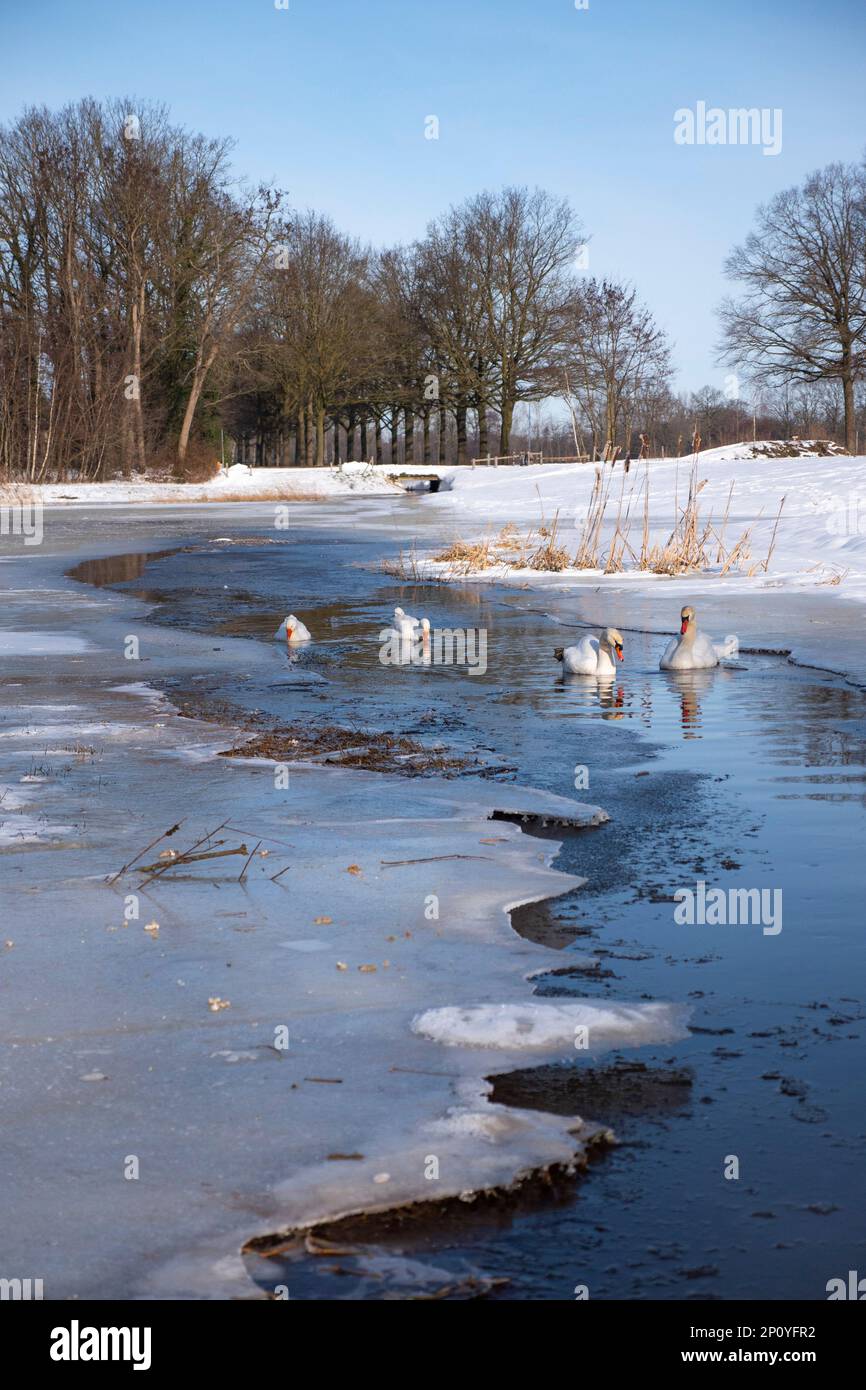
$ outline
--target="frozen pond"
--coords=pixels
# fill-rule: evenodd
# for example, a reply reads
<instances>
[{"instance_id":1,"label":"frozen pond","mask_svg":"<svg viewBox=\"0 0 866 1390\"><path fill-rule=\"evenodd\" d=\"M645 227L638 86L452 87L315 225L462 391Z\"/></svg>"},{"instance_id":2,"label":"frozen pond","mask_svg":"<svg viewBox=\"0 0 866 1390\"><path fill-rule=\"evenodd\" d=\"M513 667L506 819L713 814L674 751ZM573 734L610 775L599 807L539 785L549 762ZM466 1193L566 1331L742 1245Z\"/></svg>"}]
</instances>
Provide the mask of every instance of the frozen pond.
<instances>
[{"instance_id":1,"label":"frozen pond","mask_svg":"<svg viewBox=\"0 0 866 1390\"><path fill-rule=\"evenodd\" d=\"M235 638L261 639L260 653L236 670L188 671L161 684L193 709L221 700L293 724L356 722L487 757L500 767L495 780L598 803L612 814L608 824L565 835L556 868L589 878L584 888L512 916L523 937L553 951L550 973L535 980L537 996L551 1002L675 1001L692 1007L690 1036L527 1075L500 1093L514 1104L610 1123L620 1140L571 1195L477 1217L445 1218L409 1232L355 1232L339 1261L355 1278L328 1273L328 1261L287 1254L285 1261L249 1259L254 1275L270 1288L281 1267L294 1296L383 1297L478 1271L504 1281L499 1297L566 1298L583 1282L594 1297L822 1298L826 1280L854 1266L866 1232L860 1197L863 1152L862 1065L864 952L859 855L863 837L866 702L839 677L790 665L781 655L744 653L736 667L677 678L657 672L663 632L673 630L684 587L662 585L656 600L581 592L538 594L483 586L412 586L379 571L378 558L394 554L405 537L374 505L349 534L325 510L283 538L252 520L212 523L209 534L245 544L203 543L164 527L152 533L167 552L145 567L134 559L81 577L112 584L156 606L150 620L175 631L197 631L224 655ZM485 629L488 669L474 676L456 666L396 668L380 665L378 635L396 603L441 627ZM558 676L551 649L598 620L616 624L626 635L626 661L612 687ZM698 886L763 890L780 911L763 925L681 925L674 920L674 892ZM304 618L317 640L290 660L270 635L288 610ZM778 598L766 646L789 643L803 608ZM394 780L395 806L408 795L406 782ZM498 1073L496 1048L490 1048L488 1075Z\"/></svg>"}]
</instances>

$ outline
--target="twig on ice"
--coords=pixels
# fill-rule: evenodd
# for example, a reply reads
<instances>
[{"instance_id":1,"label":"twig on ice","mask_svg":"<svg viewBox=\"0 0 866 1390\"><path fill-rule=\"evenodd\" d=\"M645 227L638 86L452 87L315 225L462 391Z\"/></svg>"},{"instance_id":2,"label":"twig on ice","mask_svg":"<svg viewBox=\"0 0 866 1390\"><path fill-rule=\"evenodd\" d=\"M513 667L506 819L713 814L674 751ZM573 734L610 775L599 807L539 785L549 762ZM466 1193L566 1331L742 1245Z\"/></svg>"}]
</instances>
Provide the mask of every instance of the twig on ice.
<instances>
[{"instance_id":1,"label":"twig on ice","mask_svg":"<svg viewBox=\"0 0 866 1390\"><path fill-rule=\"evenodd\" d=\"M167 831L160 835L125 864L110 878L107 881L109 885L114 883L121 875L134 865L151 849L162 840L170 837L176 833L185 821L181 820Z\"/></svg>"},{"instance_id":2,"label":"twig on ice","mask_svg":"<svg viewBox=\"0 0 866 1390\"><path fill-rule=\"evenodd\" d=\"M246 876L246 872L252 859L261 845L262 841L260 839L247 859L239 876L238 882L243 882Z\"/></svg>"}]
</instances>

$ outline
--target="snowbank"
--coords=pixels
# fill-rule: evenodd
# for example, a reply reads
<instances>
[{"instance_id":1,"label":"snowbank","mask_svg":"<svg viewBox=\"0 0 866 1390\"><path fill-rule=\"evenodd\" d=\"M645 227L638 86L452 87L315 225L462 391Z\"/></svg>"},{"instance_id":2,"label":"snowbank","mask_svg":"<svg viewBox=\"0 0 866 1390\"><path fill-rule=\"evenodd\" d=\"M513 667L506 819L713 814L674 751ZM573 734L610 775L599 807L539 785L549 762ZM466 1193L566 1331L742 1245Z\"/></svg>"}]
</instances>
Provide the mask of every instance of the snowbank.
<instances>
[{"instance_id":1,"label":"snowbank","mask_svg":"<svg viewBox=\"0 0 866 1390\"><path fill-rule=\"evenodd\" d=\"M724 532L728 548L751 526L750 557L744 565L721 576L721 567L686 579L692 591L700 584L801 589L866 601L866 457L746 458L739 446L698 455L698 479L705 482L699 497L702 522L710 518L719 533L728 508ZM495 539L503 527L512 523L523 533L557 519L557 540L572 556L579 544L599 464L570 464L521 467L447 469L448 485L423 503L451 525L454 539ZM627 476L621 462L614 467L600 550L605 553L613 535L622 498L622 516L631 522L630 545L640 550L645 484L649 484L649 524L651 540L664 543L685 503L692 459L633 461ZM442 547L417 555L418 570L429 577L497 581L505 578L532 586L573 586L576 581L647 587L671 580L638 569L626 552L623 571L607 575L601 570L538 571L508 563L474 571L431 559ZM783 497L784 502L768 570L763 571Z\"/></svg>"},{"instance_id":2,"label":"snowbank","mask_svg":"<svg viewBox=\"0 0 866 1390\"><path fill-rule=\"evenodd\" d=\"M791 439L748 442L722 446L712 449L702 450L698 456L700 463L746 459L820 457L848 456L845 447L828 440L813 440Z\"/></svg>"},{"instance_id":3,"label":"snowbank","mask_svg":"<svg viewBox=\"0 0 866 1390\"><path fill-rule=\"evenodd\" d=\"M46 507L64 507L79 504L127 505L131 503L164 504L241 501L291 501L324 500L356 494L385 495L402 492L402 488L390 481L385 470L376 470L363 463L348 463L339 468L253 468L238 464L221 471L214 479L202 484L192 484L121 479L105 482L46 484L33 486L15 485L9 489L9 501L20 503L40 502Z\"/></svg>"}]
</instances>

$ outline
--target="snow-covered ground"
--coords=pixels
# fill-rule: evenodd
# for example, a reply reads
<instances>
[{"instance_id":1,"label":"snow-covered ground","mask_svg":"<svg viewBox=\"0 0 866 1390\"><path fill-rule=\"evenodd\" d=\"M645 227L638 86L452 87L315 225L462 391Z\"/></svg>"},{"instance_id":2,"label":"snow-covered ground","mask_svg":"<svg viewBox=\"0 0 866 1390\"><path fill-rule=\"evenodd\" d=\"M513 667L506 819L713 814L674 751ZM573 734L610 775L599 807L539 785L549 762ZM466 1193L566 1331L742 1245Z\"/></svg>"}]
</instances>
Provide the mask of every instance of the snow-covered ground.
<instances>
[{"instance_id":1,"label":"snow-covered ground","mask_svg":"<svg viewBox=\"0 0 866 1390\"><path fill-rule=\"evenodd\" d=\"M725 587L828 589L844 598L866 601L866 457L743 458L741 450L724 449L697 456L697 478L705 484L699 495L701 522L711 519L718 533L730 501L724 535L729 550L745 530L752 527L748 559L721 577L721 564L713 563L705 574L682 576L690 590ZM557 540L572 556L579 544L599 464L571 464L500 468L484 467L444 470L442 489L426 503L451 522L455 540L496 539L503 527L513 523L522 534L557 521ZM619 515L630 522L629 542L635 552L640 550L644 511L644 490L648 481L650 541L665 541L686 502L692 459L633 462L627 476L619 462L613 470L600 549L604 558ZM431 560L434 550L419 553L421 573L432 577L488 580L509 579L540 586L572 584L577 578L617 586L627 583L642 586L670 583L670 579L639 570L627 553L621 572L605 575L604 569L539 571L508 562L478 571ZM768 568L764 568L778 517L778 528ZM708 548L712 562L718 547L713 539Z\"/></svg>"},{"instance_id":2,"label":"snow-covered ground","mask_svg":"<svg viewBox=\"0 0 866 1390\"><path fill-rule=\"evenodd\" d=\"M0 485L0 504L21 500L39 501L46 507L101 503L115 506L136 503L158 504L221 503L229 501L252 502L264 500L312 500L355 495L377 495L399 492L400 488L386 477L387 470L376 470L364 463L346 463L340 468L251 468L239 464L228 467L207 483L152 482L135 479L80 483L17 485L4 489Z\"/></svg>"}]
</instances>

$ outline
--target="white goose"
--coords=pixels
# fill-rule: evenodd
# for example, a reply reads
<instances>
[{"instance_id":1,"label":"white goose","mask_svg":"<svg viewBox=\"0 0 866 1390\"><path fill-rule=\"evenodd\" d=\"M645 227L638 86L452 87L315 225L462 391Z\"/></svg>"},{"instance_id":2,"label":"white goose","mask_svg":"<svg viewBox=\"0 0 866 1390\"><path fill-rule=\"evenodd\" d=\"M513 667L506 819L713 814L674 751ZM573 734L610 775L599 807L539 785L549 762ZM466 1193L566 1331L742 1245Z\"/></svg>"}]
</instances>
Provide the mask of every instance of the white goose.
<instances>
[{"instance_id":1,"label":"white goose","mask_svg":"<svg viewBox=\"0 0 866 1390\"><path fill-rule=\"evenodd\" d=\"M312 640L311 634L305 625L294 615L290 613L284 620L275 634L275 640L284 640L291 645Z\"/></svg>"},{"instance_id":2,"label":"white goose","mask_svg":"<svg viewBox=\"0 0 866 1390\"><path fill-rule=\"evenodd\" d=\"M612 656L614 652L619 662L623 661L623 638L617 629L605 628L598 637L586 636L577 645L566 648L555 648L554 658L562 664L563 673L591 675L608 677L615 675L616 669Z\"/></svg>"},{"instance_id":3,"label":"white goose","mask_svg":"<svg viewBox=\"0 0 866 1390\"><path fill-rule=\"evenodd\" d=\"M673 671L707 669L717 666L720 660L738 656L738 639L733 635L726 637L724 643L715 644L697 629L695 610L689 605L682 607L680 634L670 641L660 661L660 669Z\"/></svg>"}]
</instances>

